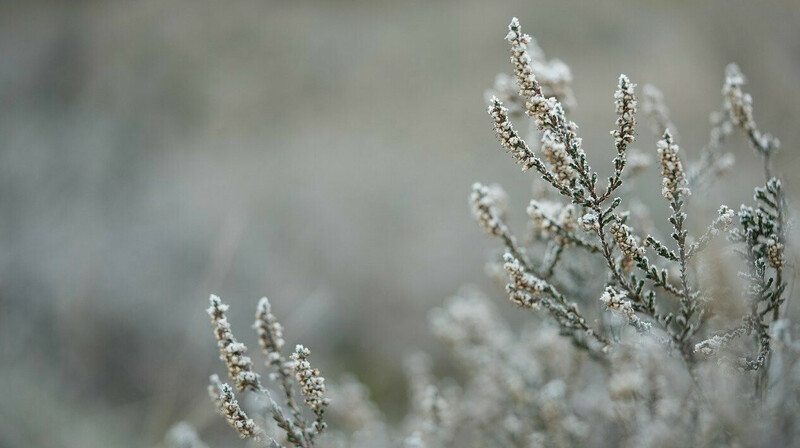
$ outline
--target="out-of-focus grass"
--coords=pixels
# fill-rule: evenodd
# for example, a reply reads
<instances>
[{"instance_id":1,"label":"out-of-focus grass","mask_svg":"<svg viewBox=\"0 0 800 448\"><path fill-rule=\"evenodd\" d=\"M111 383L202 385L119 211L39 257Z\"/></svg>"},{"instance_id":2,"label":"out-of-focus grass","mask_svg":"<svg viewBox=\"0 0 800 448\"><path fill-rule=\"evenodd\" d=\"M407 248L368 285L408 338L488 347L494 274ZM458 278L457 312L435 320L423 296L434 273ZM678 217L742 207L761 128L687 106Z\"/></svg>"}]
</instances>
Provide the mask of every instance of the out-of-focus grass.
<instances>
[{"instance_id":1,"label":"out-of-focus grass","mask_svg":"<svg viewBox=\"0 0 800 448\"><path fill-rule=\"evenodd\" d=\"M608 132L615 120L611 99L620 70L640 85L650 81L663 90L680 131L682 148L690 159L707 138L707 114L719 106L722 69L735 60L750 78L757 120L785 142L777 163L796 193L791 174L800 163L796 153L800 68L800 9L795 2L663 2L658 5L616 2L438 2L167 2L146 2L1 4L0 17L0 335L4 362L0 364L0 446L135 446L155 443L174 419L189 418L202 426L211 414L202 392L208 374L219 369L204 309L208 293L217 292L233 305L234 328L247 328L259 296L267 294L287 328L288 343L301 341L312 348L329 377L349 369L367 383L389 415L397 415L404 395L399 366L402 355L430 345L424 313L465 282L484 284L482 266L489 244L468 216L466 198L472 181L503 181L519 210L529 196L529 179L498 154L481 96L507 58L501 31L511 17L518 14L549 55L564 59L573 69L579 108L575 113L591 161L604 162L613 149ZM714 189L710 202L739 203L760 175L746 144L737 138L731 147L740 161L735 181ZM641 126L636 147L653 151L655 139ZM249 333L239 337L256 347Z\"/></svg>"}]
</instances>

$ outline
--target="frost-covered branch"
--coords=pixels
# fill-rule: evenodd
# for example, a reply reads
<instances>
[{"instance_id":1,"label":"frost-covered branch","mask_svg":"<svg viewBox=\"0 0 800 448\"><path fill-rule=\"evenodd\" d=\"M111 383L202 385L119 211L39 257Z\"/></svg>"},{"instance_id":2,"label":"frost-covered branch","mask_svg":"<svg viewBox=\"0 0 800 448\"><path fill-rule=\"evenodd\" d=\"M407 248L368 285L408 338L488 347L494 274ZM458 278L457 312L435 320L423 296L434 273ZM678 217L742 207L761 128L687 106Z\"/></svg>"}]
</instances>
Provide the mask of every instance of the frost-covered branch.
<instances>
[{"instance_id":1,"label":"frost-covered branch","mask_svg":"<svg viewBox=\"0 0 800 448\"><path fill-rule=\"evenodd\" d=\"M306 359L311 352L299 345L291 363L285 361L281 352L283 345L282 328L273 314L268 300L264 297L259 303L254 326L263 350L267 358L267 365L276 368L270 378L277 381L283 391L293 417L287 417L281 407L273 399L269 391L262 387L259 375L254 372L251 359L246 354L248 349L234 337L225 314L230 307L218 297L211 294L208 313L211 318L223 362L227 367L230 378L235 381L240 392L247 390L255 393L267 402L267 409L278 427L284 431L287 441L298 448L313 448L316 436L327 426L323 419L324 409L330 402L324 395L324 380L317 369L311 369ZM220 381L216 375L212 375L208 389L209 395L216 408L242 437L260 439L264 437L272 446L279 446L275 439L268 435L251 420L239 406L230 387ZM293 382L287 370L290 366L294 369L300 391L316 418L313 424L309 426L294 400Z\"/></svg>"}]
</instances>

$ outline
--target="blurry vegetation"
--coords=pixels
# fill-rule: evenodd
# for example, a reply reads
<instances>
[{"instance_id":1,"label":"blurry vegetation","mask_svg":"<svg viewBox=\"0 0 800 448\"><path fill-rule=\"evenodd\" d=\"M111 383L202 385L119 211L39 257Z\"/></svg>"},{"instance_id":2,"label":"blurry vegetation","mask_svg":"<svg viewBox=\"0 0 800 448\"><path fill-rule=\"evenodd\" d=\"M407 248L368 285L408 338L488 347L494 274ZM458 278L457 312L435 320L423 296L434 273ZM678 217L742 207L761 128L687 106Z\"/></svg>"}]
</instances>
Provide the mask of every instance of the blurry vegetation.
<instances>
[{"instance_id":1,"label":"blurry vegetation","mask_svg":"<svg viewBox=\"0 0 800 448\"><path fill-rule=\"evenodd\" d=\"M621 71L662 88L684 142L705 142L707 117L719 98L722 67L734 59L750 77L749 89L758 102L758 120L780 133L785 148L773 162L785 173L797 171L800 161L791 144L800 140L798 117L800 66L800 9L796 2L663 2L659 4L547 2L534 8L525 2L333 2L291 3L254 1L225 4L217 2L3 2L0 6L0 330L0 394L0 446L150 446L158 441L172 422L187 418L213 443L218 429L202 390L217 361L208 348L212 341L203 307L210 291L236 305L230 319L236 327L249 325L253 301L266 294L290 331L288 346L301 340L315 350L315 361L332 379L352 369L390 418L398 419L404 406L401 358L419 348L431 348L425 313L463 283L483 283L483 258L491 246L469 220L464 194L475 179L500 179L512 198L528 198L531 185L496 150L480 96L506 58L502 32L510 16L518 15L546 49L571 65L578 105L573 115L586 141L604 141L615 118L609 89ZM741 163L735 181L715 185L700 204L737 203L761 179L760 166ZM740 160L751 156L746 143L737 139L729 148ZM586 155L595 166L609 159L605 149ZM452 369L433 346L438 371ZM655 138L644 134L636 146L654 148ZM789 176L786 196L797 197L798 188ZM699 149L682 144L683 154L695 155ZM661 200L653 189L642 200Z\"/></svg>"}]
</instances>

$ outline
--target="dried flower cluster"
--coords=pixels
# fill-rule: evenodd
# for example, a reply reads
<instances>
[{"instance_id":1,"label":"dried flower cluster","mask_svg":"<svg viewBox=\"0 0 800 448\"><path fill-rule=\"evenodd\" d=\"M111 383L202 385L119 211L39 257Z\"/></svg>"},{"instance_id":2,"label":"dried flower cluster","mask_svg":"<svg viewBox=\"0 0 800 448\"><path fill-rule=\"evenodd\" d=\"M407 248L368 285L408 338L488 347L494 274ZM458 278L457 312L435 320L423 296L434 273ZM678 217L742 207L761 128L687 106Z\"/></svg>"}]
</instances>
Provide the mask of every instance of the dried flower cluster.
<instances>
[{"instance_id":1,"label":"dried flower cluster","mask_svg":"<svg viewBox=\"0 0 800 448\"><path fill-rule=\"evenodd\" d=\"M746 81L744 76L736 64L730 64L726 69L726 78L723 90L725 97L725 108L735 125L742 129L748 136L754 148L765 155L773 153L780 146L780 142L769 134L761 131L754 120L753 116L752 97L743 91L743 87Z\"/></svg>"},{"instance_id":2,"label":"dried flower cluster","mask_svg":"<svg viewBox=\"0 0 800 448\"><path fill-rule=\"evenodd\" d=\"M747 440L719 417L717 404L708 400L701 375L712 365L697 357L710 358L741 372L737 380L746 380L749 370L754 387L748 398L766 406L769 362L775 348L770 331L781 323L781 305L786 301L785 265L786 211L781 182L771 174L770 158L780 145L774 137L760 131L754 120L751 97L742 90L744 79L736 66L727 67L722 112L715 114L709 144L704 147L697 162L686 171L672 132L674 127L660 91L649 85L645 90L645 112L661 138L656 147L663 183L662 193L669 205L672 247L651 234L638 235L633 217L642 215L631 200L631 210L624 210L625 197L620 187L633 174L625 170L628 154L636 154L635 172L647 166L642 155L628 150L635 137L637 102L634 83L621 74L615 95L618 128L612 131L616 154L606 188L598 189L597 175L586 162L576 125L567 119L558 97L546 95L538 82L525 45L532 40L521 32L518 20L512 20L507 37L511 47L512 68L526 112L542 132L542 157L533 152L517 133L501 100L491 98L489 109L500 144L526 169L535 168L543 180L566 199L566 203L534 197L528 209L537 240L545 243L541 249L518 245L503 221L509 299L519 306L535 309L546 308L565 336L612 371L609 387L612 397L643 402L649 392L663 395L668 384L657 378L654 383L631 368L631 359L641 358L638 339L655 341L666 359L676 352L691 383L686 392L700 398L683 403L686 412L649 412L645 420L642 409L625 415L637 422L625 440L640 447L651 424L661 424L662 440L669 440L671 427L695 428L690 440ZM705 231L692 240L687 227L686 203L692 185L705 186L730 166L732 158L719 152L722 142L738 127L764 159L766 186L755 190L758 207L741 207L735 228L736 213L725 205ZM709 321L719 326L720 318L713 318L715 298L697 282L696 258L720 234L727 234L745 260L745 270L740 275L748 284L744 298L751 309L734 328L711 330ZM591 282L592 276L573 267L563 248L572 246L598 255L608 271L601 303L635 329L637 336L627 337L613 329L612 320L594 329L575 324L575 318L586 324L589 320L579 313L571 316L553 312L552 304L578 304L565 300L550 278L555 277L567 294L586 295L572 282ZM732 343L745 336L752 336L756 352L726 358L723 353L734 353ZM577 336L582 333L611 341L599 350ZM541 254L540 263L532 257L522 260L516 253ZM698 419L702 417L710 422L698 433ZM618 368L623 353L627 353L626 369ZM741 388L728 391L740 400ZM795 351L783 354L797 360ZM565 278L555 266L564 266ZM578 234L578 226L589 236Z\"/></svg>"},{"instance_id":3,"label":"dried flower cluster","mask_svg":"<svg viewBox=\"0 0 800 448\"><path fill-rule=\"evenodd\" d=\"M568 237L576 232L578 223L575 213L575 209L571 204L563 205L559 202L532 200L527 208L527 212L532 220L533 227L537 232L537 237L544 238L553 237L555 242L560 246L568 246L576 243Z\"/></svg>"},{"instance_id":4,"label":"dried flower cluster","mask_svg":"<svg viewBox=\"0 0 800 448\"><path fill-rule=\"evenodd\" d=\"M503 278L504 292L512 303L536 316L517 331L504 321L492 300L468 287L429 314L432 333L452 351L462 370L458 379L434 377L430 358L418 354L406 360L410 410L400 430L388 426L364 387L353 378L328 385L309 361L310 351L299 344L289 360L283 357L283 331L265 298L259 303L255 328L273 380L284 396L289 418L262 387L244 346L235 339L225 316L228 307L212 295L210 311L222 358L238 391L248 390L267 397L267 410L283 437L265 435L271 423L248 417L236 401L232 388L213 377L209 392L218 410L242 437L261 438L274 446L409 447L726 446L795 446L800 440L800 426L796 421L800 400L800 340L794 340L787 310L787 204L782 181L772 173L772 159L780 143L757 126L741 72L733 64L726 69L721 109L713 115L709 141L695 156L679 152L674 126L662 94L653 86L645 86L642 108L658 140L648 154L630 147L637 136L637 85L621 74L613 97L617 119L607 148L612 161L605 186L598 183L599 174L588 163L577 125L566 115L574 106L570 71L562 61L549 60L514 18L506 36L511 51L512 75L498 75L487 107L499 144L525 170L536 169L534 196L527 206L530 234L517 240L507 219L508 197L500 186L474 183L470 197L471 212L481 228L503 245L503 255L491 261L492 273ZM710 224L696 234L687 210L691 190L702 191L731 166L732 158L720 149L736 129L740 131L763 161L765 185L755 189L753 206L742 205L737 212L722 204ZM630 187L653 158L659 162L663 201L651 205L669 216L660 227ZM706 270L725 267L730 254L740 255L741 294L708 281ZM542 144L538 153L530 148L511 121L529 116ZM324 410L339 423L322 434ZM299 395L315 419L307 421L295 397ZM184 432L187 446L202 446L195 435Z\"/></svg>"},{"instance_id":5,"label":"dried flower cluster","mask_svg":"<svg viewBox=\"0 0 800 448\"><path fill-rule=\"evenodd\" d=\"M705 376L718 365L738 372L737 381L753 380L751 392L735 388L725 392L737 399L753 400L767 412L770 360L774 353L772 330L781 323L781 306L786 300L785 266L786 208L781 181L772 175L770 160L779 146L777 139L761 131L754 120L751 97L743 92L744 78L734 64L726 69L722 111L714 116L711 137L696 163L686 170L672 132L674 128L662 94L652 86L645 87L645 113L660 138L656 146L662 180L662 194L668 203L671 245L654 236L658 229L648 226L645 234L637 233L636 217L642 215L629 197L630 209L625 211L625 191L621 188L631 177L626 170L629 147L636 135L637 86L621 74L614 96L618 127L611 131L614 147L613 172L604 188L598 187L598 174L588 165L576 125L568 120L558 98L546 95L538 82L526 45L532 39L522 33L516 18L509 25L512 68L526 112L542 133L542 158L532 151L516 131L500 99L490 99L489 112L502 147L527 169L535 168L541 179L566 201L533 198L528 209L540 248L517 245L508 225L503 222L508 282L506 292L515 305L535 309L546 308L563 335L570 337L575 345L610 371L609 393L618 400L645 401L653 393L663 396L670 385L641 375L633 368L646 341L652 341L665 360L676 355L690 384L683 389L691 398L680 405L687 411L643 416L643 409L625 413L624 424L632 429L623 439L633 446L642 446L644 422L661 422L665 436L671 427L679 427L695 441L720 439L734 444L748 439L722 418L717 402L709 399ZM690 235L686 206L691 186L706 187L731 164L731 158L718 152L724 140L737 127L764 160L766 185L756 189L757 207L742 206L738 214L724 204L713 221L697 238ZM697 269L699 255L720 234L726 234L745 263L740 275L747 283L743 297L749 310L733 328L721 326L723 318L714 316L720 298L703 289ZM601 314L592 320L577 312L577 301L567 301L566 296L584 297L586 285L604 279L600 302L636 331L629 336ZM607 275L591 274L583 256L573 261L564 249L573 246L579 251L596 254ZM579 334L606 341L599 350ZM515 253L540 254L520 260ZM600 325L590 329L587 322L599 320ZM753 339L749 345L739 340L747 335ZM560 313L574 308L572 315Z\"/></svg>"},{"instance_id":6,"label":"dried flower cluster","mask_svg":"<svg viewBox=\"0 0 800 448\"><path fill-rule=\"evenodd\" d=\"M229 424L242 438L255 437L260 431L253 420L249 418L241 408L234 396L232 388L227 384L222 384L218 386L218 396L214 396L214 402L218 404L218 409L221 415L223 415Z\"/></svg>"},{"instance_id":7,"label":"dried flower cluster","mask_svg":"<svg viewBox=\"0 0 800 448\"><path fill-rule=\"evenodd\" d=\"M325 407L329 404L329 399L325 398L325 381L320 372L319 369L313 368L308 360L311 354L310 350L301 345L297 345L295 352L292 355L297 380L306 404L316 415L317 419L314 423L316 431L321 432L325 425L322 419Z\"/></svg>"},{"instance_id":8,"label":"dried flower cluster","mask_svg":"<svg viewBox=\"0 0 800 448\"><path fill-rule=\"evenodd\" d=\"M220 348L221 359L228 369L230 378L236 383L239 393L246 390L254 393L267 403L265 410L283 434L267 434L263 428L269 423L269 418L262 416L264 421L263 427L256 424L239 405L230 386L220 381L217 375L212 375L210 380L209 395L217 410L242 438L251 438L257 441L267 441L272 446L279 447L287 443L299 448L309 448L315 446L316 439L326 427L323 417L324 411L329 402L325 395L324 379L317 368L312 368L307 359L310 355L310 350L298 345L291 361L286 361L281 351L284 345L282 326L272 312L268 298L262 298L258 305L254 327L266 359L265 365L272 369L270 376L284 395L285 403L291 413L291 417L286 416L281 406L273 400L271 393L261 385L258 374L254 373L251 359L245 355L247 351L246 346L235 339L225 314L230 308L213 294L210 298L211 305L208 310ZM295 387L299 388L307 406L315 416L314 422L309 423L295 399Z\"/></svg>"},{"instance_id":9,"label":"dried flower cluster","mask_svg":"<svg viewBox=\"0 0 800 448\"><path fill-rule=\"evenodd\" d=\"M670 131L666 130L663 135L663 139L658 142L658 151L662 174L663 182L662 194L668 201L678 200L682 196L688 196L690 192L686 185L687 183L681 161L678 156L679 147L674 142Z\"/></svg>"},{"instance_id":10,"label":"dried flower cluster","mask_svg":"<svg viewBox=\"0 0 800 448\"><path fill-rule=\"evenodd\" d=\"M633 235L631 227L625 224L621 224L618 222L613 222L610 227L610 232L613 236L621 252L627 257L631 259L638 259L644 256L645 252L645 248L641 246L634 235Z\"/></svg>"},{"instance_id":11,"label":"dried flower cluster","mask_svg":"<svg viewBox=\"0 0 800 448\"><path fill-rule=\"evenodd\" d=\"M211 305L207 311L212 320L215 335L217 339L220 352L220 358L226 366L231 380L235 382L237 390L240 392L246 389L257 390L261 388L259 377L253 370L251 360L247 353L247 347L235 339L225 314L228 309L227 305L222 303L219 297L213 295L209 298Z\"/></svg>"},{"instance_id":12,"label":"dried flower cluster","mask_svg":"<svg viewBox=\"0 0 800 448\"><path fill-rule=\"evenodd\" d=\"M651 322L645 322L637 316L632 303L626 299L626 294L617 290L609 285L599 299L607 309L619 314L626 319L629 324L641 332L645 332L649 330L651 326Z\"/></svg>"},{"instance_id":13,"label":"dried flower cluster","mask_svg":"<svg viewBox=\"0 0 800 448\"><path fill-rule=\"evenodd\" d=\"M488 186L478 183L474 183L472 189L472 193L470 200L472 207L472 211L482 228L491 235L503 237L508 234L508 229L505 225L503 217L505 212L506 194L499 185L492 185Z\"/></svg>"}]
</instances>

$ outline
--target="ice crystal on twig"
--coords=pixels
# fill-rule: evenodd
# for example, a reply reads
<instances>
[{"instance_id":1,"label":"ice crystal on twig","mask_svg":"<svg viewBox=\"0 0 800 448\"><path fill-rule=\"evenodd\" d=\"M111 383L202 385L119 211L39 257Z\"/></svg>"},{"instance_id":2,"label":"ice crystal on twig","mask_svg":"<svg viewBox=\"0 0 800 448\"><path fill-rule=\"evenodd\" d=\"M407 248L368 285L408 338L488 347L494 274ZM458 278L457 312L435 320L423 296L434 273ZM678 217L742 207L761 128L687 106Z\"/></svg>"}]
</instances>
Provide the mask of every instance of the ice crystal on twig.
<instances>
[{"instance_id":1,"label":"ice crystal on twig","mask_svg":"<svg viewBox=\"0 0 800 448\"><path fill-rule=\"evenodd\" d=\"M622 316L629 324L640 332L644 332L649 331L651 324L640 319L636 314L632 303L626 299L626 294L610 286L609 285L599 299L607 309Z\"/></svg>"},{"instance_id":2,"label":"ice crystal on twig","mask_svg":"<svg viewBox=\"0 0 800 448\"><path fill-rule=\"evenodd\" d=\"M295 351L292 355L296 377L306 404L318 418L314 423L317 432L321 432L325 428L325 424L323 418L325 407L329 405L330 401L325 395L325 381L318 368L312 368L308 360L311 354L310 350L301 345L297 345Z\"/></svg>"},{"instance_id":3,"label":"ice crystal on twig","mask_svg":"<svg viewBox=\"0 0 800 448\"><path fill-rule=\"evenodd\" d=\"M480 225L489 235L496 236L507 236L510 238L509 230L504 221L505 208L507 207L507 195L500 186L495 184L487 186L479 183L474 183L472 189L473 191L470 200L473 215Z\"/></svg>"},{"instance_id":4,"label":"ice crystal on twig","mask_svg":"<svg viewBox=\"0 0 800 448\"><path fill-rule=\"evenodd\" d=\"M251 438L255 437L259 434L260 430L253 420L248 417L246 413L242 410L234 396L233 389L227 384L223 383L219 388L219 408L222 414L231 427L239 434L241 438Z\"/></svg>"},{"instance_id":5,"label":"ice crystal on twig","mask_svg":"<svg viewBox=\"0 0 800 448\"><path fill-rule=\"evenodd\" d=\"M645 252L645 248L641 246L632 233L630 227L624 224L615 223L611 225L610 230L617 243L618 246L624 255L632 259L636 259L642 257Z\"/></svg>"},{"instance_id":6,"label":"ice crystal on twig","mask_svg":"<svg viewBox=\"0 0 800 448\"><path fill-rule=\"evenodd\" d=\"M567 152L565 145L557 140L551 131L547 130L542 133L541 144L542 142L542 153L550 165L559 183L566 187L571 186L573 182L575 174L574 170L572 166L574 162Z\"/></svg>"},{"instance_id":7,"label":"ice crystal on twig","mask_svg":"<svg viewBox=\"0 0 800 448\"><path fill-rule=\"evenodd\" d=\"M236 388L240 392L246 389L257 391L261 389L259 375L253 371L252 362L247 353L247 348L244 344L237 341L233 334L225 313L228 309L228 305L224 304L218 296L210 295L210 305L207 311L212 320L214 327L214 333L217 339L220 352L220 358L227 366L230 378L235 382Z\"/></svg>"},{"instance_id":8,"label":"ice crystal on twig","mask_svg":"<svg viewBox=\"0 0 800 448\"><path fill-rule=\"evenodd\" d=\"M248 390L257 394L266 404L265 408L279 428L285 432L286 440L297 448L313 448L316 436L327 426L323 419L324 408L330 401L322 395L325 389L324 380L318 374L318 370L309 368L305 358L311 353L304 349L302 354L295 353L299 358L290 362L284 360L281 350L284 344L281 326L273 314L268 300L264 298L259 302L254 327L267 360L267 365L273 367L274 371L270 378L278 382L291 412L291 417L287 417L281 407L273 399L269 391L263 388L259 380L259 375L253 371L252 362L246 355L246 347L235 339L225 314L229 307L213 294L210 299L211 305L208 310L220 348L221 358L240 391ZM216 408L243 437L255 437L264 438L273 446L280 446L274 438L266 434L253 423L239 407L228 385L220 382L217 376L213 375L208 389L209 395ZM295 370L302 393L317 419L309 426L294 399L294 380L289 369L296 369L302 357L302 370Z\"/></svg>"},{"instance_id":9,"label":"ice crystal on twig","mask_svg":"<svg viewBox=\"0 0 800 448\"><path fill-rule=\"evenodd\" d=\"M628 145L634 142L635 136L635 116L637 108L637 102L634 91L636 85L632 83L623 73L619 78L618 87L614 96L615 100L616 112L618 116L616 123L618 128L610 132L615 140L615 146L617 154L613 161L614 167L614 172L613 176L609 178L607 190L605 196L607 197L622 184L621 177L627 162L627 153Z\"/></svg>"},{"instance_id":10,"label":"ice crystal on twig","mask_svg":"<svg viewBox=\"0 0 800 448\"><path fill-rule=\"evenodd\" d=\"M775 150L780 146L780 142L769 134L760 131L755 122L753 116L752 98L750 94L745 93L742 88L746 81L744 76L736 64L729 64L726 69L726 73L725 84L723 90L725 97L725 108L733 119L734 124L743 129L748 136L753 147L760 152L764 154L769 154Z\"/></svg>"},{"instance_id":11,"label":"ice crystal on twig","mask_svg":"<svg viewBox=\"0 0 800 448\"><path fill-rule=\"evenodd\" d=\"M674 143L671 133L667 130L657 145L660 162L663 181L662 195L669 201L677 200L682 196L688 196L690 193L687 184L682 164L678 156L679 149L678 145Z\"/></svg>"}]
</instances>

